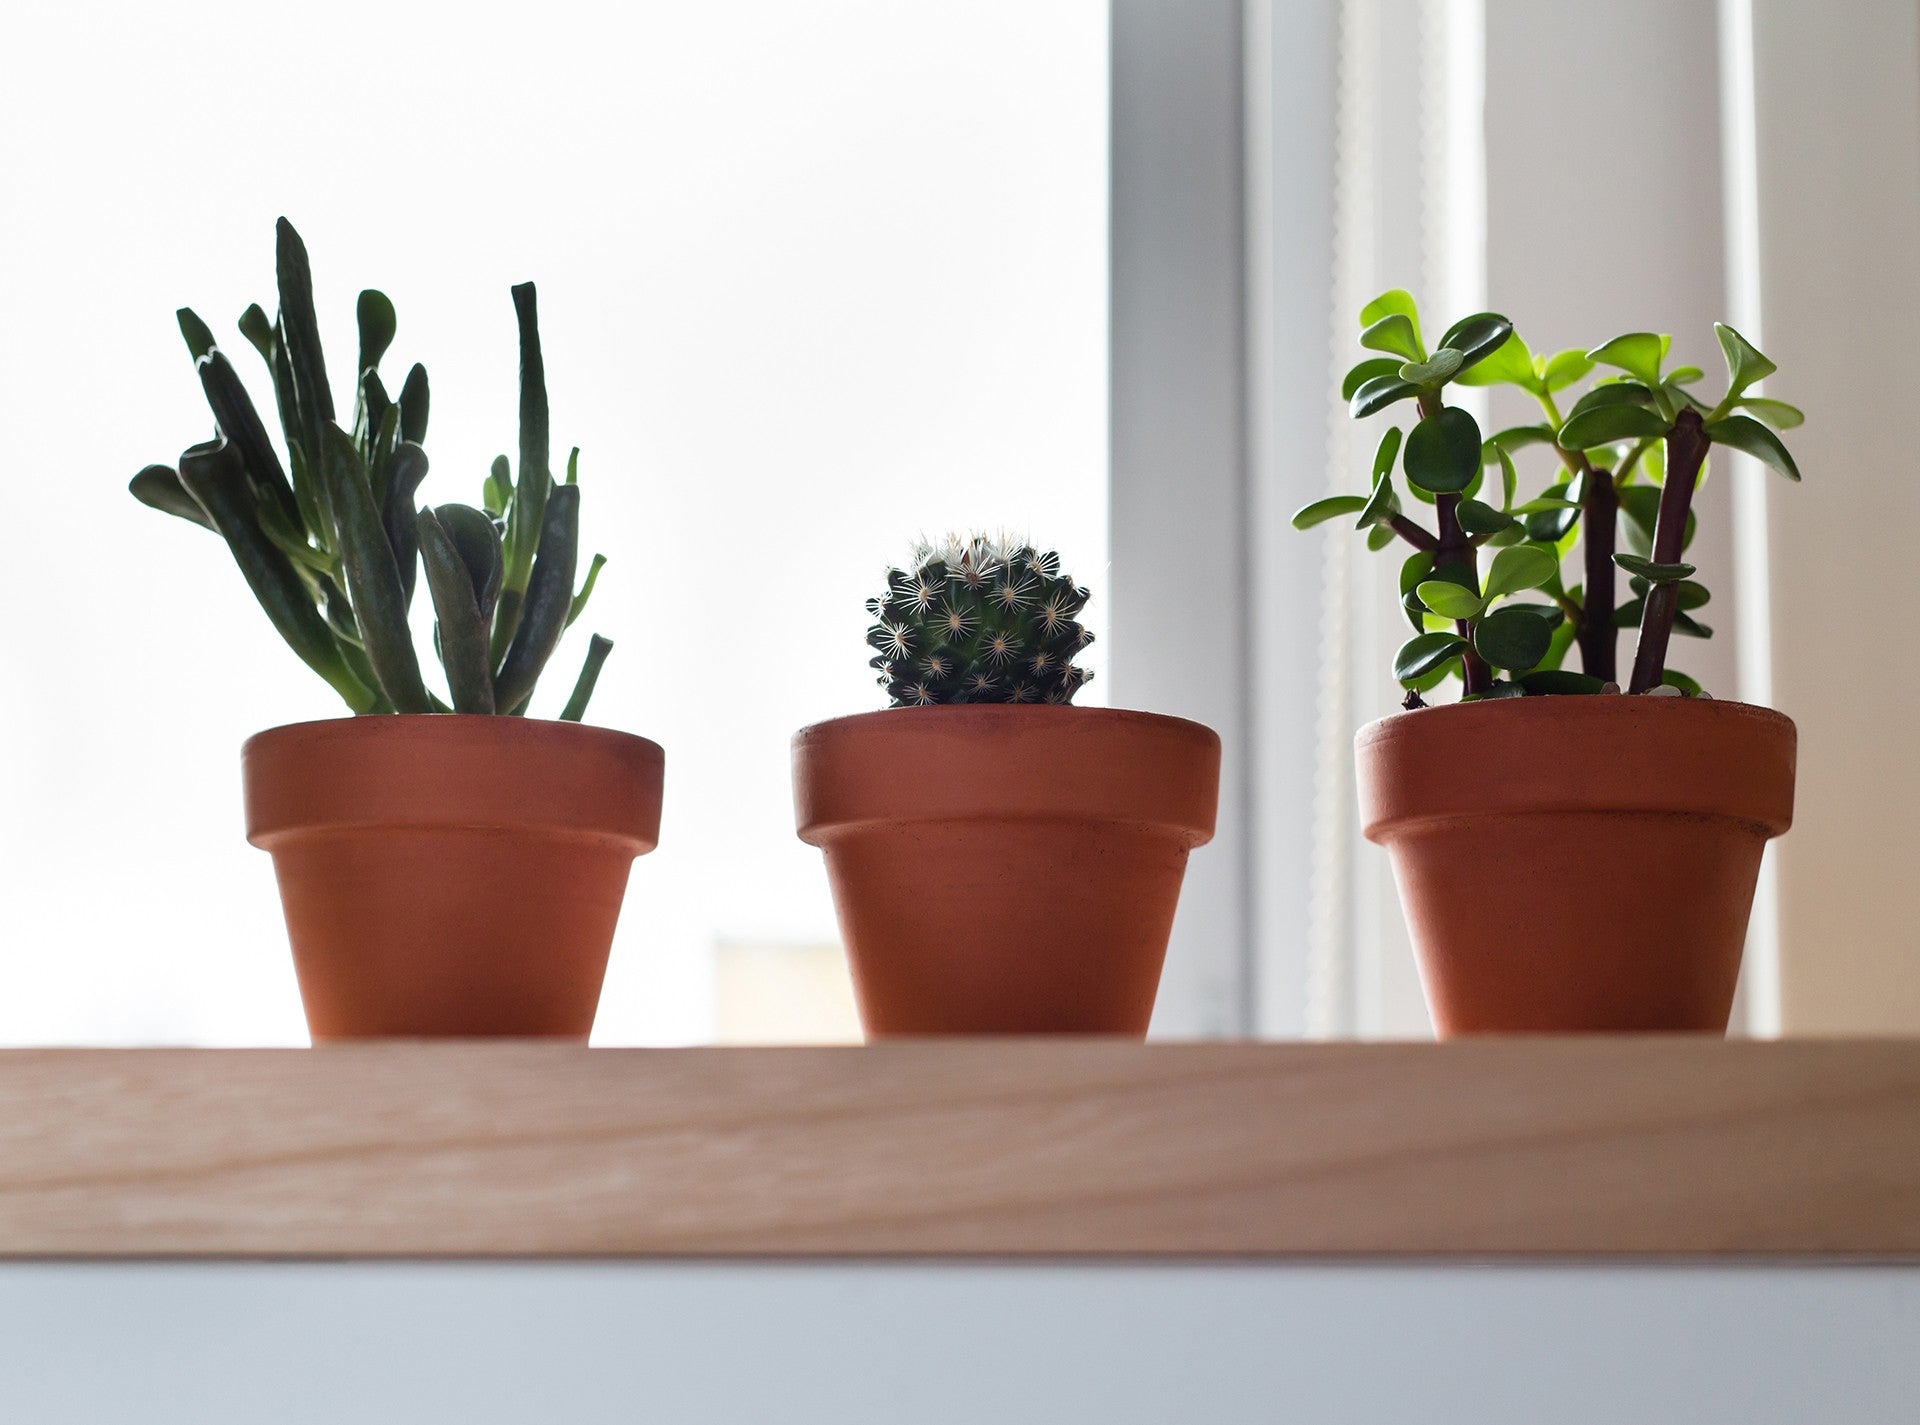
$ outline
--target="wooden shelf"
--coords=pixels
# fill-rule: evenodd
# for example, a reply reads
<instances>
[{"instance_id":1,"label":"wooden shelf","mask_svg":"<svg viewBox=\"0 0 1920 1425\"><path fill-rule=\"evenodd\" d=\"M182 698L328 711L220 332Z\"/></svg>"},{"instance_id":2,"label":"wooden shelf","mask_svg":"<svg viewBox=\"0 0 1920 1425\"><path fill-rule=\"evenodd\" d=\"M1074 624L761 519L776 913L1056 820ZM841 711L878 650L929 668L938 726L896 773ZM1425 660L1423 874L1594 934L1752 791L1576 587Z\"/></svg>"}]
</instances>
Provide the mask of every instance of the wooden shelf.
<instances>
[{"instance_id":1,"label":"wooden shelf","mask_svg":"<svg viewBox=\"0 0 1920 1425\"><path fill-rule=\"evenodd\" d=\"M1920 1041L1715 1042L1568 1038L1435 1045L1131 1045L1100 1041L925 1042L860 1049L587 1050L520 1043L399 1044L300 1051L11 1051L0 1054L0 1254L19 1256L1177 1255L1497 1257L1920 1256Z\"/></svg>"}]
</instances>

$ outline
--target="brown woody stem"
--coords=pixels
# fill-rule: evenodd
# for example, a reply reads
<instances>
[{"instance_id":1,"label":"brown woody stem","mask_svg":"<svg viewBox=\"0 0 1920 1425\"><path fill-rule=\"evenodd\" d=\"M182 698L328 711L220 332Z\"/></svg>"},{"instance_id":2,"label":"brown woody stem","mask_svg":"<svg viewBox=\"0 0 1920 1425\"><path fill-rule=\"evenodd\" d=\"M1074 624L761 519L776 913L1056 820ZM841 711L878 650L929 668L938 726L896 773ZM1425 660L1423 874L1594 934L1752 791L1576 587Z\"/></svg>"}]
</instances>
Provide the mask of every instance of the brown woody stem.
<instances>
[{"instance_id":1,"label":"brown woody stem","mask_svg":"<svg viewBox=\"0 0 1920 1425\"><path fill-rule=\"evenodd\" d=\"M1608 682L1617 680L1617 630L1614 625L1616 573L1613 557L1616 549L1618 498L1611 472L1593 466L1583 458L1585 484L1582 501L1581 534L1584 558L1584 587L1578 637L1584 672Z\"/></svg>"},{"instance_id":2,"label":"brown woody stem","mask_svg":"<svg viewBox=\"0 0 1920 1425\"><path fill-rule=\"evenodd\" d=\"M1710 447L1700 414L1690 407L1680 412L1666 438L1666 473L1658 512L1651 557L1654 564L1679 564L1685 549L1685 531L1698 474ZM1666 581L1651 584L1646 596L1632 677L1628 691L1637 695L1661 684L1665 674L1665 658L1678 605L1678 583Z\"/></svg>"}]
</instances>

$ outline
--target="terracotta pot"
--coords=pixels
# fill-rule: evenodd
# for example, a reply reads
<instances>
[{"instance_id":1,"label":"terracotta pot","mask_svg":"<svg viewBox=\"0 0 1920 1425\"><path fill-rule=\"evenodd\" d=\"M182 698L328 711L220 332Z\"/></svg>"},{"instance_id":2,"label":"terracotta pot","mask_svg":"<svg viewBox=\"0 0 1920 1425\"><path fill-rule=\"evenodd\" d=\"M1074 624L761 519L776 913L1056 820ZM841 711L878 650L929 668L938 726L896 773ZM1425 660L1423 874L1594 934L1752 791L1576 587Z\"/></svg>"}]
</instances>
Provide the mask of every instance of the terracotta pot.
<instances>
[{"instance_id":1,"label":"terracotta pot","mask_svg":"<svg viewBox=\"0 0 1920 1425\"><path fill-rule=\"evenodd\" d=\"M796 814L800 838L822 848L865 1029L870 1037L948 1033L1001 1034L1068 1032L1144 1036L1150 1019L1188 852L1213 834L1220 763L1219 737L1199 724L1164 716L1096 708L973 705L899 709L839 719L803 729L792 742Z\"/></svg>"},{"instance_id":2,"label":"terracotta pot","mask_svg":"<svg viewBox=\"0 0 1920 1425\"><path fill-rule=\"evenodd\" d=\"M1451 705L1396 714L1362 729L1356 739L1361 820L1366 836L1389 850L1436 1030L1443 1037L1477 1033L1668 1031L1725 1033L1763 846L1791 824L1797 734L1791 720L1773 711L1731 702L1620 696L1562 696Z\"/></svg>"},{"instance_id":3,"label":"terracotta pot","mask_svg":"<svg viewBox=\"0 0 1920 1425\"><path fill-rule=\"evenodd\" d=\"M631 861L657 844L664 754L651 741L603 728L506 716L372 716L297 724L257 734L241 750L248 839L273 856L307 1020L315 1041L376 1036L550 1036L585 1040L591 1028Z\"/></svg>"}]
</instances>

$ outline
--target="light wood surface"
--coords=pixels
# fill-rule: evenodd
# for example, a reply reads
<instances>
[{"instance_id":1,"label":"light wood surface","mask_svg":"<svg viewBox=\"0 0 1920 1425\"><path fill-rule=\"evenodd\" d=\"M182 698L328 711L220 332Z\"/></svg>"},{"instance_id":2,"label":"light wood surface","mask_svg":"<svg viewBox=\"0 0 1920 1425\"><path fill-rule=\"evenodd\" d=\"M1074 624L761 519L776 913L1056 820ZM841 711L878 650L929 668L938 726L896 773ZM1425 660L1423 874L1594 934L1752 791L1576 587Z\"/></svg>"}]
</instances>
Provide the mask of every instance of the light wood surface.
<instances>
[{"instance_id":1,"label":"light wood surface","mask_svg":"<svg viewBox=\"0 0 1920 1425\"><path fill-rule=\"evenodd\" d=\"M75 1256L810 1255L1711 1256L1848 1255L1920 1258L1920 1041L1740 1043L1594 1039L1429 1045L1132 1045L1104 1042L932 1042L853 1049L590 1050L523 1044L395 1044L300 1051L13 1051L0 1053L0 1254Z\"/></svg>"}]
</instances>

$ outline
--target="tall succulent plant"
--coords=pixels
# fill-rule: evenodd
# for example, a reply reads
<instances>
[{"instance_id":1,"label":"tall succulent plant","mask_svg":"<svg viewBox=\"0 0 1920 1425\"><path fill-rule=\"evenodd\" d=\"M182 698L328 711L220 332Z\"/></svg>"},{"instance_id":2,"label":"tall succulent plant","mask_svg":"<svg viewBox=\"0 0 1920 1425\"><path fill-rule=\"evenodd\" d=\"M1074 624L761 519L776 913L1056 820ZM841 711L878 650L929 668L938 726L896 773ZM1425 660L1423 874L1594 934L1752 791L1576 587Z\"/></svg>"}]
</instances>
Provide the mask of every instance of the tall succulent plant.
<instances>
[{"instance_id":1,"label":"tall succulent plant","mask_svg":"<svg viewBox=\"0 0 1920 1425\"><path fill-rule=\"evenodd\" d=\"M130 491L145 504L203 526L224 539L260 605L289 646L358 713L523 713L561 635L584 608L604 559L597 554L576 593L580 500L575 449L561 485L550 470L547 402L533 283L512 289L521 347L519 475L502 455L484 484L484 509L455 504L416 509L416 497L429 465L424 447L431 395L425 367L414 365L393 400L377 370L398 328L394 306L382 292L362 291L356 304L359 335L351 432L338 424L317 327L308 254L296 230L282 217L277 226L278 316L250 305L238 327L268 367L287 456L284 466L239 376L204 322L189 308L177 316L217 425L216 437L184 451L176 467L149 465L133 478ZM448 700L427 688L409 627L409 610L422 564L436 618L434 646L448 682ZM582 718L611 642L595 634L562 719Z\"/></svg>"},{"instance_id":2,"label":"tall succulent plant","mask_svg":"<svg viewBox=\"0 0 1920 1425\"><path fill-rule=\"evenodd\" d=\"M977 536L916 545L908 567L888 570L886 593L867 602L876 622L866 638L876 655L870 660L894 707L970 703L1068 703L1093 675L1072 661L1094 638L1077 619L1090 594L1062 573L1058 554L1037 552L1032 546Z\"/></svg>"},{"instance_id":3,"label":"tall succulent plant","mask_svg":"<svg viewBox=\"0 0 1920 1425\"><path fill-rule=\"evenodd\" d=\"M1744 451L1797 482L1800 472L1774 430L1796 427L1803 417L1793 406L1750 393L1776 366L1729 326L1715 324L1729 379L1724 395L1710 406L1690 390L1705 377L1697 367L1667 367L1669 336L1632 332L1592 349L1535 356L1503 316L1484 312L1455 323L1429 353L1412 296L1396 289L1371 302L1361 314L1361 344L1384 355L1364 359L1347 374L1341 391L1353 418L1364 418L1411 398L1419 417L1403 441L1399 426L1388 428L1375 455L1370 494L1331 496L1299 510L1293 523L1303 529L1350 514L1375 550L1401 539L1412 548L1399 577L1403 606L1415 634L1396 655L1395 675L1410 691L1409 704L1450 676L1460 677L1467 698L1616 691L1618 631L1640 629L1627 692L1701 692L1695 680L1666 664L1672 635L1709 638L1713 630L1692 615L1711 597L1683 557L1693 534L1692 502L1713 444ZM1447 386L1513 385L1537 400L1543 419L1483 438L1471 413L1445 403ZM1518 503L1515 454L1540 445L1555 452L1559 474L1538 497ZM1433 506L1432 530L1403 509L1393 478L1397 458L1410 496ZM1561 415L1560 395L1603 367L1607 370ZM1562 565L1579 546L1579 581L1565 579ZM1616 571L1628 574L1631 600L1617 602ZM1566 670L1562 661L1577 644L1583 671ZM1498 502L1483 487L1495 471L1500 483ZM1515 600L1532 589L1545 600Z\"/></svg>"}]
</instances>

